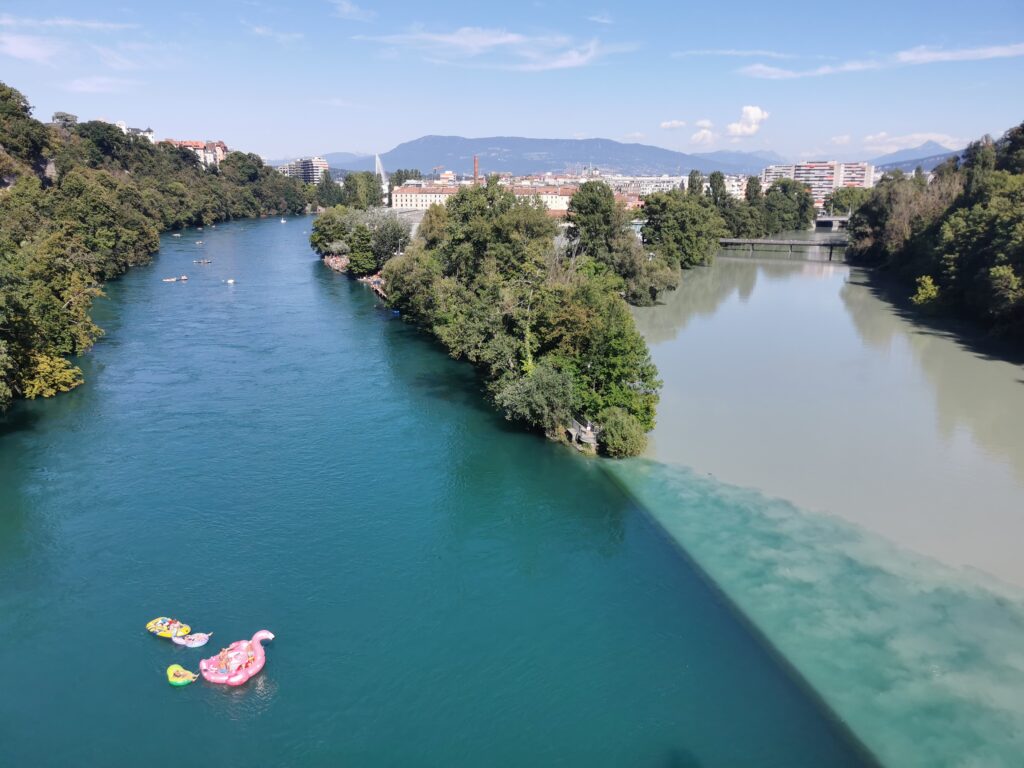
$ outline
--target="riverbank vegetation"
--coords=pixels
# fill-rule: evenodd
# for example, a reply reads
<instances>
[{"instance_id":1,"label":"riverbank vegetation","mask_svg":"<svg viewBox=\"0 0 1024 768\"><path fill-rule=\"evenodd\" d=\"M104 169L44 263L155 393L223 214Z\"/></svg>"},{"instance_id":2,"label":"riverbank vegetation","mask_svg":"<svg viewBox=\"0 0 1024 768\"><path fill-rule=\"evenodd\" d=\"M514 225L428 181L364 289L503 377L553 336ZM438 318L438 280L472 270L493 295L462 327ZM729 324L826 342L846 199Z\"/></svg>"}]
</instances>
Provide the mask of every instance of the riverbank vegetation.
<instances>
[{"instance_id":1,"label":"riverbank vegetation","mask_svg":"<svg viewBox=\"0 0 1024 768\"><path fill-rule=\"evenodd\" d=\"M314 223L309 243L321 257L340 257L340 266L358 278L377 273L382 269L387 260L403 250L410 241L411 226L392 212L378 207L362 209L340 205L323 212Z\"/></svg>"},{"instance_id":2,"label":"riverbank vegetation","mask_svg":"<svg viewBox=\"0 0 1024 768\"><path fill-rule=\"evenodd\" d=\"M964 316L981 322L996 331L1024 342L1024 122L994 142L989 136L971 144L960 158L953 157L935 169L929 183L921 173L908 176L898 172L884 175L850 220L851 256L858 263L880 267L907 283L914 303L924 310L935 313Z\"/></svg>"},{"instance_id":3,"label":"riverbank vegetation","mask_svg":"<svg viewBox=\"0 0 1024 768\"><path fill-rule=\"evenodd\" d=\"M746 186L744 199L733 198L726 190L724 174L717 172L711 173L707 185L699 171L692 171L689 177L687 190L674 190L648 195L640 212L643 222L642 233L644 244L672 269L709 265L722 237L753 238L763 237L783 231L807 229L814 221L815 211L813 199L805 186L790 179L782 179L774 182L765 193L758 178L750 176Z\"/></svg>"},{"instance_id":4,"label":"riverbank vegetation","mask_svg":"<svg viewBox=\"0 0 1024 768\"><path fill-rule=\"evenodd\" d=\"M407 320L430 332L454 358L470 361L481 372L490 400L507 417L562 440L575 417L598 424L599 444L608 456L639 454L653 425L660 383L646 347L621 294L625 282L620 272L632 273L634 266L619 267L610 256L628 229L628 222L614 214L613 221L583 219L584 200L579 201L570 248L556 246L557 226L538 199L519 198L492 178L484 185L463 188L444 205L428 209L415 240L400 254L387 259L382 273L390 304ZM328 241L351 213L340 210L322 225L317 221L321 244Z\"/></svg>"},{"instance_id":5,"label":"riverbank vegetation","mask_svg":"<svg viewBox=\"0 0 1024 768\"><path fill-rule=\"evenodd\" d=\"M89 349L102 332L90 319L91 302L101 294L102 283L149 259L159 246L159 231L229 219L304 212L307 201L304 186L266 167L257 155L231 152L216 169L206 170L191 151L124 135L116 126L98 121L62 126L46 125L31 117L31 108L21 92L0 83L0 411L17 398L49 396L81 384L81 372L68 358Z\"/></svg>"}]
</instances>

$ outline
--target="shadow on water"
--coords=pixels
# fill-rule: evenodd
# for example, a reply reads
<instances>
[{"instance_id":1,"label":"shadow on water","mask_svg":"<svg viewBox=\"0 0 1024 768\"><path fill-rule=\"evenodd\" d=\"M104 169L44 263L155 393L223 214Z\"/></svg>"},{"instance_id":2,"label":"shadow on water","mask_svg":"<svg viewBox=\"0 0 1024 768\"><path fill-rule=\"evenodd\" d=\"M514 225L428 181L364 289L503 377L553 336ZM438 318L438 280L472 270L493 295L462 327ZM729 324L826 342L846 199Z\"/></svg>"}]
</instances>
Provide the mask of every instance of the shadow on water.
<instances>
[{"instance_id":1,"label":"shadow on water","mask_svg":"<svg viewBox=\"0 0 1024 768\"><path fill-rule=\"evenodd\" d=\"M837 713L821 694L771 640L767 635L740 607L686 548L681 540L660 523L654 513L630 488L623 478L617 472L613 462L609 461L600 465L600 470L624 497L629 499L633 507L641 513L649 526L655 533L704 584L717 602L722 605L749 634L761 649L785 674L802 693L822 714L826 722L842 741L850 745L860 765L876 767L882 765L869 747ZM658 463L643 459L629 459L629 463L656 467ZM680 759L693 758L684 749L672 753ZM684 762L680 765L690 765Z\"/></svg>"},{"instance_id":2,"label":"shadow on water","mask_svg":"<svg viewBox=\"0 0 1024 768\"><path fill-rule=\"evenodd\" d=\"M6 414L0 415L0 439L16 433L30 431L35 428L42 418L42 415L38 409L32 407L28 404L19 402L14 404Z\"/></svg>"},{"instance_id":3,"label":"shadow on water","mask_svg":"<svg viewBox=\"0 0 1024 768\"><path fill-rule=\"evenodd\" d=\"M1014 344L1011 340L1000 337L969 320L949 317L932 316L917 310L909 300L906 285L876 270L856 269L851 274L851 284L865 287L878 299L890 305L897 317L914 326L919 334L938 336L948 340L964 350L982 359L1005 362L1024 367L1024 345Z\"/></svg>"},{"instance_id":4,"label":"shadow on water","mask_svg":"<svg viewBox=\"0 0 1024 768\"><path fill-rule=\"evenodd\" d=\"M893 302L893 286L856 269L839 294L857 332L867 345L880 349L886 349L899 342L907 346L934 393L937 429L949 441L964 426L990 454L1002 456L1012 465L1017 476L1024 481L1024 450L1020 450L1020 435L1024 434L1024 395L1019 386L1024 380L1017 376L1005 376L1005 369L991 367L992 362L1018 366L1024 359L1019 352L967 325L927 321L911 309ZM964 350L974 357L964 358ZM1015 401L1019 407L1006 407Z\"/></svg>"}]
</instances>

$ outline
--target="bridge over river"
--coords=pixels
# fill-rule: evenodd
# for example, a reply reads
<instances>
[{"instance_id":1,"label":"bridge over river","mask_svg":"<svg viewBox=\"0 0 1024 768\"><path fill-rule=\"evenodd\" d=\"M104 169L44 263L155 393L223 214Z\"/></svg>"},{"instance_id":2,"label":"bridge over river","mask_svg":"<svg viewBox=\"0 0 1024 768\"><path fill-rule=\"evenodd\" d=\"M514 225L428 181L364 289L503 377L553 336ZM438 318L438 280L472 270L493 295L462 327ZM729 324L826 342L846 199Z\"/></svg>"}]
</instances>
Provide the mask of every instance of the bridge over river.
<instances>
[{"instance_id":1,"label":"bridge over river","mask_svg":"<svg viewBox=\"0 0 1024 768\"><path fill-rule=\"evenodd\" d=\"M848 237L815 238L761 238L757 239L739 238L722 238L719 242L724 254L738 256L794 259L811 261L846 262L845 252L848 245Z\"/></svg>"}]
</instances>

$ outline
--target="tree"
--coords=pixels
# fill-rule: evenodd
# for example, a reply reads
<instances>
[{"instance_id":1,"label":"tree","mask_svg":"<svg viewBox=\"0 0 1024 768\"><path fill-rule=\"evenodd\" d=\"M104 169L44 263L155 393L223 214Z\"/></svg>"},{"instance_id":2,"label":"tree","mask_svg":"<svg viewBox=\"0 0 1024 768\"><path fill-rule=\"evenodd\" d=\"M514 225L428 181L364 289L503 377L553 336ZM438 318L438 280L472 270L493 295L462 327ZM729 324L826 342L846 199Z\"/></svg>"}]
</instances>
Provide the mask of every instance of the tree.
<instances>
[{"instance_id":1,"label":"tree","mask_svg":"<svg viewBox=\"0 0 1024 768\"><path fill-rule=\"evenodd\" d=\"M824 208L827 214L841 216L850 214L861 206L871 195L870 189L859 187L841 187L827 195L824 202Z\"/></svg>"},{"instance_id":2,"label":"tree","mask_svg":"<svg viewBox=\"0 0 1024 768\"><path fill-rule=\"evenodd\" d=\"M507 417L564 440L564 426L574 414L589 419L611 407L622 409L643 430L652 428L660 383L646 346L620 293L630 280L619 275L637 271L639 285L652 278L641 271L650 262L631 230L618 219L622 210L613 205L610 213L604 185L588 187L573 208L576 243L585 240L604 255L602 263L588 256L576 260L566 259L553 246L556 226L540 201L517 197L491 177L485 185L463 188L442 207L428 209L415 242L384 265L383 273L389 303L405 318L433 334L454 358L467 360L479 369L495 406Z\"/></svg>"},{"instance_id":3,"label":"tree","mask_svg":"<svg viewBox=\"0 0 1024 768\"><path fill-rule=\"evenodd\" d=\"M417 169L398 169L390 174L389 181L392 188L402 186L407 180L420 180L422 177L421 171Z\"/></svg>"},{"instance_id":4,"label":"tree","mask_svg":"<svg viewBox=\"0 0 1024 768\"><path fill-rule=\"evenodd\" d=\"M582 252L599 261L607 261L613 242L621 230L624 217L618 211L612 189L602 181L588 181L581 184L570 200L567 213L568 228L566 233L570 244L579 248Z\"/></svg>"},{"instance_id":5,"label":"tree","mask_svg":"<svg viewBox=\"0 0 1024 768\"><path fill-rule=\"evenodd\" d=\"M352 208L364 209L381 205L381 192L380 183L376 175L371 172L350 172L345 177L343 184L343 204Z\"/></svg>"},{"instance_id":6,"label":"tree","mask_svg":"<svg viewBox=\"0 0 1024 768\"><path fill-rule=\"evenodd\" d=\"M325 172L316 187L316 191L315 195L317 204L322 207L327 208L342 204L344 196L342 188L331 177L330 172Z\"/></svg>"},{"instance_id":7,"label":"tree","mask_svg":"<svg viewBox=\"0 0 1024 768\"><path fill-rule=\"evenodd\" d=\"M745 189L745 199L748 203L755 204L759 203L763 198L762 185L760 180L756 175L748 177Z\"/></svg>"},{"instance_id":8,"label":"tree","mask_svg":"<svg viewBox=\"0 0 1024 768\"><path fill-rule=\"evenodd\" d=\"M997 163L996 168L1015 174L1024 174L1024 121L1022 123L1010 129L996 143Z\"/></svg>"},{"instance_id":9,"label":"tree","mask_svg":"<svg viewBox=\"0 0 1024 768\"><path fill-rule=\"evenodd\" d=\"M551 437L557 436L570 422L575 405L574 381L571 375L557 369L549 360L541 360L525 375L519 376L509 373L492 384L492 395L495 403L503 413L506 419L521 421L541 428Z\"/></svg>"},{"instance_id":10,"label":"tree","mask_svg":"<svg viewBox=\"0 0 1024 768\"><path fill-rule=\"evenodd\" d=\"M642 453L647 443L647 437L642 426L636 418L622 408L612 407L605 410L600 417L600 430L598 434L599 447L604 454L612 458L620 458L638 455Z\"/></svg>"},{"instance_id":11,"label":"tree","mask_svg":"<svg viewBox=\"0 0 1024 768\"><path fill-rule=\"evenodd\" d=\"M709 177L709 186L707 192L713 204L717 207L722 207L729 198L725 184L725 178L723 173L719 171L713 171Z\"/></svg>"},{"instance_id":12,"label":"tree","mask_svg":"<svg viewBox=\"0 0 1024 768\"><path fill-rule=\"evenodd\" d=\"M682 266L687 268L710 263L722 237L728 235L725 222L708 198L674 190L647 196L644 208L646 220L642 230L644 241L665 259L666 263L674 267Z\"/></svg>"},{"instance_id":13,"label":"tree","mask_svg":"<svg viewBox=\"0 0 1024 768\"><path fill-rule=\"evenodd\" d=\"M764 206L767 227L769 232L777 232L789 230L804 230L811 226L815 217L815 204L808 187L792 179L783 178L776 181L771 185L765 195Z\"/></svg>"},{"instance_id":14,"label":"tree","mask_svg":"<svg viewBox=\"0 0 1024 768\"><path fill-rule=\"evenodd\" d=\"M447 209L443 204L435 203L428 207L420 224L418 234L424 241L428 248L436 248L443 238L447 223Z\"/></svg>"},{"instance_id":15,"label":"tree","mask_svg":"<svg viewBox=\"0 0 1024 768\"><path fill-rule=\"evenodd\" d=\"M695 196L702 195L704 190L704 178L702 174L699 170L691 170L689 173L687 183L687 194Z\"/></svg>"}]
</instances>

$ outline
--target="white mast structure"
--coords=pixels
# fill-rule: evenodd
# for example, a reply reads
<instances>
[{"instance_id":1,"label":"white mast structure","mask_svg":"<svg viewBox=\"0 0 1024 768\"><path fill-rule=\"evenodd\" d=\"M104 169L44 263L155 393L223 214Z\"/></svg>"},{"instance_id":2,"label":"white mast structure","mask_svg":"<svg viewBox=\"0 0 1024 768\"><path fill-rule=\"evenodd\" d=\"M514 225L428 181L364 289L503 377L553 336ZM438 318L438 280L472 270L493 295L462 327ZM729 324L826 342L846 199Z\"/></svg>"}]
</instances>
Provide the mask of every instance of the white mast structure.
<instances>
[{"instance_id":1,"label":"white mast structure","mask_svg":"<svg viewBox=\"0 0 1024 768\"><path fill-rule=\"evenodd\" d=\"M389 187L388 178L379 155L380 154L375 154L375 174L380 180L382 198L386 199L389 192Z\"/></svg>"}]
</instances>

